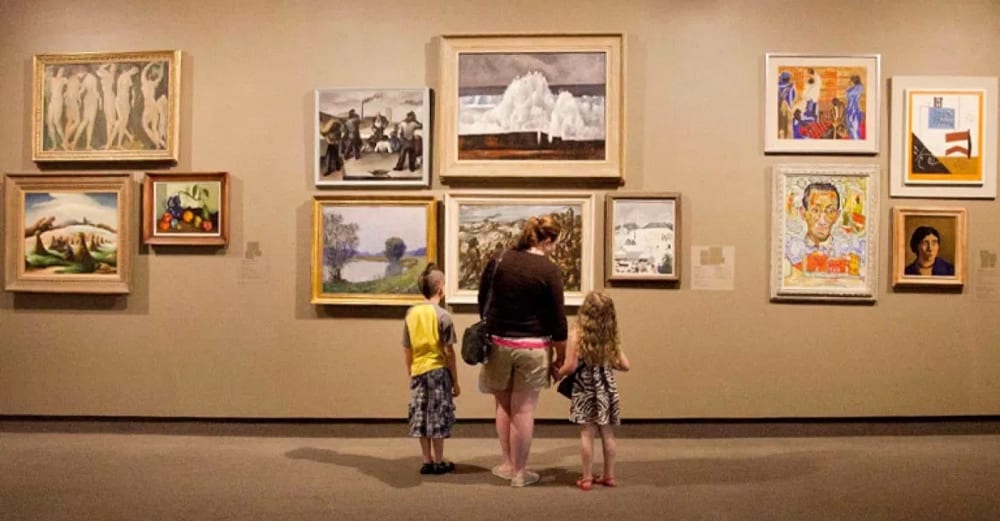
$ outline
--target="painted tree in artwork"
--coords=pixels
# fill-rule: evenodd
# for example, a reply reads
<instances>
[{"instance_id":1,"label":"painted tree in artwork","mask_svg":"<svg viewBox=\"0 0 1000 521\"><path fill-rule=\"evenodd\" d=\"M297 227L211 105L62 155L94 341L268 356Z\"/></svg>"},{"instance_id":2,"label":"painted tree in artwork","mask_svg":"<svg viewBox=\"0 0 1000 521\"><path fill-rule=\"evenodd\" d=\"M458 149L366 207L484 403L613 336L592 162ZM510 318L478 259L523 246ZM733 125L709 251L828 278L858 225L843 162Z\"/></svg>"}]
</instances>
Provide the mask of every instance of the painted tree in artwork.
<instances>
[{"instance_id":1,"label":"painted tree in artwork","mask_svg":"<svg viewBox=\"0 0 1000 521\"><path fill-rule=\"evenodd\" d=\"M385 277L400 275L403 270L401 260L406 251L406 244L400 237L391 237L385 241L385 249L384 254L388 262L385 272Z\"/></svg>"},{"instance_id":2,"label":"painted tree in artwork","mask_svg":"<svg viewBox=\"0 0 1000 521\"><path fill-rule=\"evenodd\" d=\"M329 269L330 281L342 281L341 271L344 265L356 254L359 241L357 234L359 226L355 223L345 223L342 215L337 213L325 213L323 217L323 265Z\"/></svg>"}]
</instances>

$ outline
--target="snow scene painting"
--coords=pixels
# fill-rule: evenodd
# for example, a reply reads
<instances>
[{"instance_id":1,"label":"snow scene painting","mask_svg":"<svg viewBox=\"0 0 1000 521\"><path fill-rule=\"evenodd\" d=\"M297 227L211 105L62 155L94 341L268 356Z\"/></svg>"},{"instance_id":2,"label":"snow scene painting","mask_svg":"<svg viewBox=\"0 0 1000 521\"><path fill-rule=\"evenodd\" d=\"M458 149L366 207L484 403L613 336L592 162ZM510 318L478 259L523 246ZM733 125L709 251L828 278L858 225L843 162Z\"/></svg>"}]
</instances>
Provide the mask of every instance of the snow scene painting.
<instances>
[{"instance_id":1,"label":"snow scene painting","mask_svg":"<svg viewBox=\"0 0 1000 521\"><path fill-rule=\"evenodd\" d=\"M609 207L611 248L611 261L609 265L609 279L652 279L675 280L677 276L677 197L656 198L652 197L637 198L620 196L612 199Z\"/></svg>"},{"instance_id":2,"label":"snow scene painting","mask_svg":"<svg viewBox=\"0 0 1000 521\"><path fill-rule=\"evenodd\" d=\"M491 159L498 160L605 160L607 56L602 52L535 52L531 53L460 53L458 59L458 159L463 160Z\"/></svg>"}]
</instances>

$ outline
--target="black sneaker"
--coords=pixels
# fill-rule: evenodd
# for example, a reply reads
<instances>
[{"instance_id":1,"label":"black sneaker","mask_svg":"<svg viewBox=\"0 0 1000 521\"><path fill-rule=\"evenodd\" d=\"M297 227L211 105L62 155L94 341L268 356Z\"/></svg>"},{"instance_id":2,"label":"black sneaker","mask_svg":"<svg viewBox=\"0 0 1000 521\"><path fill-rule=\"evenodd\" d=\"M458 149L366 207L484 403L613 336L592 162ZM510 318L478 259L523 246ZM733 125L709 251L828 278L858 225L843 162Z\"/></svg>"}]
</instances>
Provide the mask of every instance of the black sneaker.
<instances>
[{"instance_id":1,"label":"black sneaker","mask_svg":"<svg viewBox=\"0 0 1000 521\"><path fill-rule=\"evenodd\" d=\"M433 474L437 474L437 465L433 463L424 463L420 469L420 474L425 475Z\"/></svg>"},{"instance_id":2,"label":"black sneaker","mask_svg":"<svg viewBox=\"0 0 1000 521\"><path fill-rule=\"evenodd\" d=\"M455 470L455 465L453 462L443 461L439 463L434 464L434 468L433 473L438 475L447 473L451 472Z\"/></svg>"}]
</instances>

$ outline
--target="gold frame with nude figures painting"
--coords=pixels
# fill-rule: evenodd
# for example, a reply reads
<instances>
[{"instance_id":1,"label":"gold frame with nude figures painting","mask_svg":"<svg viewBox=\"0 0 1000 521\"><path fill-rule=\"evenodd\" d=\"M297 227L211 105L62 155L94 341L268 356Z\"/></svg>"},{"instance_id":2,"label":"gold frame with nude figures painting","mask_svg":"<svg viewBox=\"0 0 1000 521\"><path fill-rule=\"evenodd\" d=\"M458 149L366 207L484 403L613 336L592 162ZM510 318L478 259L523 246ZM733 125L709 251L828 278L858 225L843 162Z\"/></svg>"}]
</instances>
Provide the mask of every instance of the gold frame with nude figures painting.
<instances>
[{"instance_id":1,"label":"gold frame with nude figures painting","mask_svg":"<svg viewBox=\"0 0 1000 521\"><path fill-rule=\"evenodd\" d=\"M37 162L117 161L178 161L181 70L181 50L59 54L41 54L33 56L32 107L32 159Z\"/></svg>"}]
</instances>

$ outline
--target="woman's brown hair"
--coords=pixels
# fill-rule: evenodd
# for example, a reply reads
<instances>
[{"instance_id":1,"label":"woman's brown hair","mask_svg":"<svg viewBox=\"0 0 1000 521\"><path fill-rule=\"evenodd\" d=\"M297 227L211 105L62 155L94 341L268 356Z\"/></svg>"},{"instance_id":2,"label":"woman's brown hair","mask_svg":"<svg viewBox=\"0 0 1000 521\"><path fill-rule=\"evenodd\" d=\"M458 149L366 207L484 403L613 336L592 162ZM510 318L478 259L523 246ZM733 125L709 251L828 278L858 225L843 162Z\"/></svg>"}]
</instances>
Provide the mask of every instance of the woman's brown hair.
<instances>
[{"instance_id":1,"label":"woman's brown hair","mask_svg":"<svg viewBox=\"0 0 1000 521\"><path fill-rule=\"evenodd\" d=\"M522 233L516 245L515 249L521 251L529 249L538 245L548 239L556 242L562 230L562 227L552 214L539 217L535 216L528 219L522 229Z\"/></svg>"}]
</instances>

